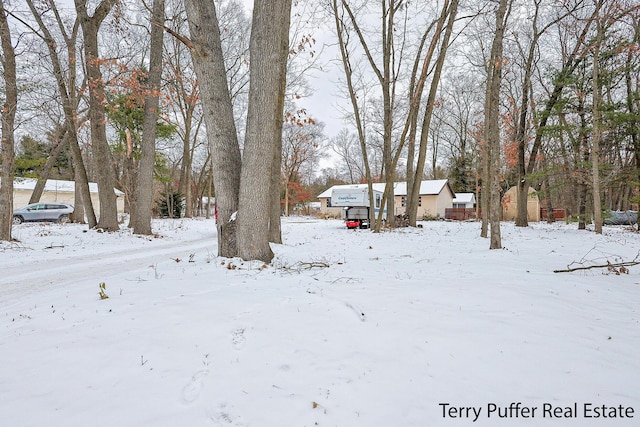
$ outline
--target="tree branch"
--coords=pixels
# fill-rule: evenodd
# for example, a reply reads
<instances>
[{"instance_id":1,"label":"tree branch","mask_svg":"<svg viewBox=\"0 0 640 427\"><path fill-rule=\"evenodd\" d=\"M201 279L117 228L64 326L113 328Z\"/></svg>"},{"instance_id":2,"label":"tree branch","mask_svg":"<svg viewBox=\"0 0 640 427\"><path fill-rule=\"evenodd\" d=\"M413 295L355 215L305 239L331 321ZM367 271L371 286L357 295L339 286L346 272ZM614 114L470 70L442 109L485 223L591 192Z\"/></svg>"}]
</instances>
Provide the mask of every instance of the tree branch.
<instances>
[{"instance_id":1,"label":"tree branch","mask_svg":"<svg viewBox=\"0 0 640 427\"><path fill-rule=\"evenodd\" d=\"M188 38L178 33L172 29L163 24L153 20L152 19L151 23L162 28L168 33L174 37L182 43L190 50L194 50L196 48L195 47L192 41Z\"/></svg>"},{"instance_id":2,"label":"tree branch","mask_svg":"<svg viewBox=\"0 0 640 427\"><path fill-rule=\"evenodd\" d=\"M607 262L607 264L597 265L585 266L570 268L559 270L554 270L553 273L570 272L582 270L587 270L597 268L606 268L619 274L623 272L627 272L626 267L640 264L640 261L630 261L626 262L614 263Z\"/></svg>"}]
</instances>

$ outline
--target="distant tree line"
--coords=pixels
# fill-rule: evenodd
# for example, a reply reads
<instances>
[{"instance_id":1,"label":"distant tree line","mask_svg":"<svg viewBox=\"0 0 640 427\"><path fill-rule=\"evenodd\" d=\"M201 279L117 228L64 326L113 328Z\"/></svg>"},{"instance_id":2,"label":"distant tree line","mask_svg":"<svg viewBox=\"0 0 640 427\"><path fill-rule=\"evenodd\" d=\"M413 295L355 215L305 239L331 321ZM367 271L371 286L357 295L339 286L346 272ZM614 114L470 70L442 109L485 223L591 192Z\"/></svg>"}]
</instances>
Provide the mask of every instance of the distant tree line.
<instances>
[{"instance_id":1,"label":"distant tree line","mask_svg":"<svg viewBox=\"0 0 640 427\"><path fill-rule=\"evenodd\" d=\"M76 182L75 220L111 231L119 228L114 187L122 191L134 233L151 234L151 215L190 216L212 212L203 204L215 197L218 211L218 255L269 261L273 255L269 242L281 242L280 219L333 184L387 182L384 198L388 210L394 211L393 181L408 181L407 211L410 224L415 226L420 180L448 178L456 192L476 192L485 212L482 233L494 248L501 248L499 215L501 196L510 186L518 186L518 226L527 226L526 199L529 187L534 187L548 209L565 208L583 229L593 218L597 232L601 232L602 210L638 208L640 179L640 24L640 6L634 0L503 0L420 2L401 0L324 0L320 2L254 1L251 17L239 0L74 1L72 8L60 0L0 1L0 31L2 51L2 183L0 187L0 239L11 240L13 176L68 179ZM308 111L299 104L313 92L312 76L338 64L339 75L333 83L334 112ZM345 128L327 130L321 119L323 114L341 115ZM94 212L87 183L98 183L100 210ZM330 40L326 48L317 39Z\"/></svg>"}]
</instances>

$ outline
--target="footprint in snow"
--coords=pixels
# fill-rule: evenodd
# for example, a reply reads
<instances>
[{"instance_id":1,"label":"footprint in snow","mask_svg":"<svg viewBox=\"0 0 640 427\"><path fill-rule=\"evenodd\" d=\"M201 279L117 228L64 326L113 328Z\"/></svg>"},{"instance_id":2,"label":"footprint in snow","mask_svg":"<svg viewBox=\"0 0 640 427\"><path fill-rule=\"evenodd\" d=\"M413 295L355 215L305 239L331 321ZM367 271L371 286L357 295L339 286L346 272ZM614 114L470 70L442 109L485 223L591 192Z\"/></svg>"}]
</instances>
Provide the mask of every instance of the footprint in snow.
<instances>
[{"instance_id":1,"label":"footprint in snow","mask_svg":"<svg viewBox=\"0 0 640 427\"><path fill-rule=\"evenodd\" d=\"M239 350L243 348L245 344L246 340L245 336L244 335L245 329L243 328L238 328L232 331L232 337L231 342L233 347L237 350Z\"/></svg>"},{"instance_id":2,"label":"footprint in snow","mask_svg":"<svg viewBox=\"0 0 640 427\"><path fill-rule=\"evenodd\" d=\"M182 395L183 401L186 403L192 403L199 397L204 386L203 377L208 375L208 371L204 370L194 373L187 385L183 388Z\"/></svg>"},{"instance_id":3,"label":"footprint in snow","mask_svg":"<svg viewBox=\"0 0 640 427\"><path fill-rule=\"evenodd\" d=\"M226 403L223 403L218 406L216 413L210 416L210 420L214 422L217 427L223 427L231 425L239 427L246 427L246 424L242 420L242 418L234 415L230 409L234 408L228 408Z\"/></svg>"}]
</instances>

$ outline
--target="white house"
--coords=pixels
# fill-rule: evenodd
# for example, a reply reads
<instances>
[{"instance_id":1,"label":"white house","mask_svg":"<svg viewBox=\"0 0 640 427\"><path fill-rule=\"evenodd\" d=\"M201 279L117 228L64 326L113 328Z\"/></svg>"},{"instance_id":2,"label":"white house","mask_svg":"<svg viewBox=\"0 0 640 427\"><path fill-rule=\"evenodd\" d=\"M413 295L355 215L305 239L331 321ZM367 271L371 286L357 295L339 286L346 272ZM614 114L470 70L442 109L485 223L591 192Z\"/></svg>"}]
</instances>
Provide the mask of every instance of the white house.
<instances>
[{"instance_id":1,"label":"white house","mask_svg":"<svg viewBox=\"0 0 640 427\"><path fill-rule=\"evenodd\" d=\"M453 200L453 208L457 208L472 209L475 207L476 202L475 193L456 193L456 197Z\"/></svg>"},{"instance_id":2,"label":"white house","mask_svg":"<svg viewBox=\"0 0 640 427\"><path fill-rule=\"evenodd\" d=\"M453 200L456 196L447 179L442 180L425 180L421 182L419 193L417 218L426 217L445 218L445 209L453 207ZM334 188L347 188L351 187L366 188L368 184L358 184L354 185L336 185L326 190L317 196L321 204L320 210L321 214L339 216L342 208L330 206L331 195ZM395 207L395 215L404 214L406 210L406 205L407 187L406 182L396 182L394 185ZM373 183L373 189L379 191L384 191L385 183Z\"/></svg>"},{"instance_id":3,"label":"white house","mask_svg":"<svg viewBox=\"0 0 640 427\"><path fill-rule=\"evenodd\" d=\"M39 202L64 203L73 205L75 202L75 182L71 181L49 179L45 184L45 187ZM17 177L14 181L14 195L13 200L14 208L19 208L28 204L37 182L36 178L27 178ZM99 212L99 205L98 188L96 183L89 183L89 187L93 206L95 212ZM124 212L124 193L114 188L117 198L117 207L118 213Z\"/></svg>"}]
</instances>

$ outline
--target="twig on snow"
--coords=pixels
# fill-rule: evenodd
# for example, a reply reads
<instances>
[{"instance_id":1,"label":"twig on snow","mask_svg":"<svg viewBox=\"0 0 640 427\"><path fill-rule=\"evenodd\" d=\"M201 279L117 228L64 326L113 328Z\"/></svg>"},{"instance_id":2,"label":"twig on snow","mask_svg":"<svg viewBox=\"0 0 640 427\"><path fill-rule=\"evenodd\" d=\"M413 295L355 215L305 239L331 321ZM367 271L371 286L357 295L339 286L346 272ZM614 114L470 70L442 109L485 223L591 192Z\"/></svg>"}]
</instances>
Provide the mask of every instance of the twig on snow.
<instances>
[{"instance_id":1,"label":"twig on snow","mask_svg":"<svg viewBox=\"0 0 640 427\"><path fill-rule=\"evenodd\" d=\"M632 261L628 262L613 263L607 262L607 264L599 265L584 266L564 269L558 270L554 270L554 273L569 272L577 271L582 270L587 270L597 268L607 268L611 271L617 274L623 273L628 274L628 269L626 267L640 264L640 261Z\"/></svg>"},{"instance_id":2,"label":"twig on snow","mask_svg":"<svg viewBox=\"0 0 640 427\"><path fill-rule=\"evenodd\" d=\"M606 264L601 264L583 265L584 261L585 261L584 257L580 262L573 262L566 267L568 268L564 269L554 270L554 273L569 272L599 268L607 268L611 272L617 275L624 273L624 274L628 274L629 271L627 267L636 265L640 265L640 250L636 255L634 259L630 261L624 261L612 263L607 259ZM573 267L570 266L574 264L578 264L581 266Z\"/></svg>"}]
</instances>

